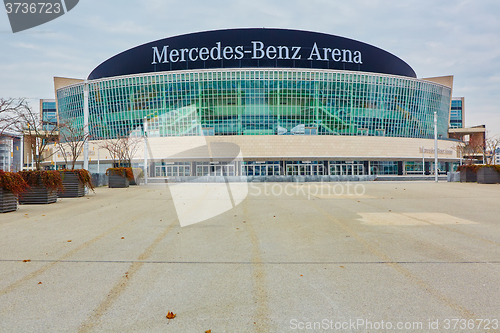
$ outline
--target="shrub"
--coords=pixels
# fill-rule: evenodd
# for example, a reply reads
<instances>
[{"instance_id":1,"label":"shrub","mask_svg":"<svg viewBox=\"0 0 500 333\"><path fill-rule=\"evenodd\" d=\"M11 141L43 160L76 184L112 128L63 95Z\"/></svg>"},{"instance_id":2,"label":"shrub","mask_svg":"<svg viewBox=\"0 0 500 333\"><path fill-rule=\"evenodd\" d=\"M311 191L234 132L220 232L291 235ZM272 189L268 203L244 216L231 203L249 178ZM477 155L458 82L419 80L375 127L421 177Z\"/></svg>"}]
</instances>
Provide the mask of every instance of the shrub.
<instances>
[{"instance_id":1,"label":"shrub","mask_svg":"<svg viewBox=\"0 0 500 333\"><path fill-rule=\"evenodd\" d=\"M477 171L483 166L481 165L472 164L470 165L462 165L457 167L457 171L463 171L461 170L467 171L474 172L472 173L477 173Z\"/></svg>"},{"instance_id":2,"label":"shrub","mask_svg":"<svg viewBox=\"0 0 500 333\"><path fill-rule=\"evenodd\" d=\"M22 193L26 191L29 187L29 186L22 176L18 173L6 172L0 169L0 187L6 190L10 191L17 196Z\"/></svg>"},{"instance_id":3,"label":"shrub","mask_svg":"<svg viewBox=\"0 0 500 333\"><path fill-rule=\"evenodd\" d=\"M470 171L476 173L478 172L478 170L484 167L489 167L493 168L498 172L500 173L500 165L478 165L475 164L471 165L462 165L457 167L457 171L465 170Z\"/></svg>"},{"instance_id":4,"label":"shrub","mask_svg":"<svg viewBox=\"0 0 500 333\"><path fill-rule=\"evenodd\" d=\"M54 190L63 189L62 182L61 174L57 171L50 170L46 171L33 171L20 171L19 173L29 186L36 186L41 184L50 190Z\"/></svg>"},{"instance_id":5,"label":"shrub","mask_svg":"<svg viewBox=\"0 0 500 333\"><path fill-rule=\"evenodd\" d=\"M130 180L134 179L132 168L128 167L119 167L117 168L110 168L106 170L106 175L114 174L119 175L124 175Z\"/></svg>"}]
</instances>

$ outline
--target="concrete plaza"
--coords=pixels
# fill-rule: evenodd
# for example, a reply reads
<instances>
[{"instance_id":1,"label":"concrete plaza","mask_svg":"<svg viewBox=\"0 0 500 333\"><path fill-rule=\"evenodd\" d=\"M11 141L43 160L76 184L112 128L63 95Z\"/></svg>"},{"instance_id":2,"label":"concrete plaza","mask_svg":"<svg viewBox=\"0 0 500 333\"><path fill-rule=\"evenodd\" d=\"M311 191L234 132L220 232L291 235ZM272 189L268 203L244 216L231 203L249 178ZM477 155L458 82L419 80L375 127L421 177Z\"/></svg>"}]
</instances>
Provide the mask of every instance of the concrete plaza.
<instances>
[{"instance_id":1,"label":"concrete plaza","mask_svg":"<svg viewBox=\"0 0 500 333\"><path fill-rule=\"evenodd\" d=\"M231 332L384 332L388 331L411 332L494 332L500 330L500 185L483 185L467 183L401 182L383 182L316 184L248 184L248 195L239 205L207 220L181 228L169 186L163 184L116 189L100 188L83 198L58 200L54 205L22 206L15 212L0 215L0 332ZM199 206L194 200L191 211L203 206L203 194ZM177 314L173 320L166 319L168 310Z\"/></svg>"}]
</instances>

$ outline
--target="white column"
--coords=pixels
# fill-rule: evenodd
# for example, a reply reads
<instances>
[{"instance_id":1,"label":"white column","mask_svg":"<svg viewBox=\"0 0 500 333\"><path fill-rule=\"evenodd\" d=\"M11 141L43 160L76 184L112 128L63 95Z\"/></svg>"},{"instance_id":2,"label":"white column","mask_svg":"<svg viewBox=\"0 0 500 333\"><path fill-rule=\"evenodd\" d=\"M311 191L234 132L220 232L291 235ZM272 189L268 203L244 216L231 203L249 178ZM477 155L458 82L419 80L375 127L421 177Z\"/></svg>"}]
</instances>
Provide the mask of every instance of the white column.
<instances>
[{"instance_id":1,"label":"white column","mask_svg":"<svg viewBox=\"0 0 500 333\"><path fill-rule=\"evenodd\" d=\"M36 161L38 161L40 160L39 151L39 139L37 136L35 139L35 154L33 155L32 166L36 168Z\"/></svg>"},{"instance_id":2,"label":"white column","mask_svg":"<svg viewBox=\"0 0 500 333\"><path fill-rule=\"evenodd\" d=\"M21 165L20 166L20 171L22 171L24 167L24 146L25 142L24 141L25 139L24 134L21 138L20 145L21 154L20 161Z\"/></svg>"},{"instance_id":3,"label":"white column","mask_svg":"<svg viewBox=\"0 0 500 333\"><path fill-rule=\"evenodd\" d=\"M435 168L434 166L435 174L435 182L438 182L438 150L437 131L437 113L438 112L434 111L434 136L435 162Z\"/></svg>"},{"instance_id":4,"label":"white column","mask_svg":"<svg viewBox=\"0 0 500 333\"><path fill-rule=\"evenodd\" d=\"M422 147L422 157L423 169L422 173L425 177L425 153L424 151L425 147Z\"/></svg>"},{"instance_id":5,"label":"white column","mask_svg":"<svg viewBox=\"0 0 500 333\"><path fill-rule=\"evenodd\" d=\"M89 166L89 145L88 141L89 131L88 123L89 117L89 91L88 82L86 79L84 82L84 137L86 140L84 144L84 164L83 168L87 170L88 170Z\"/></svg>"},{"instance_id":6,"label":"white column","mask_svg":"<svg viewBox=\"0 0 500 333\"><path fill-rule=\"evenodd\" d=\"M54 169L55 170L57 170L57 151L56 144L55 142L54 147L55 152L53 153Z\"/></svg>"},{"instance_id":7,"label":"white column","mask_svg":"<svg viewBox=\"0 0 500 333\"><path fill-rule=\"evenodd\" d=\"M9 138L8 141L8 169L5 169L10 172L12 172L13 171L11 166L12 164L13 150L14 142L14 138Z\"/></svg>"},{"instance_id":8,"label":"white column","mask_svg":"<svg viewBox=\"0 0 500 333\"><path fill-rule=\"evenodd\" d=\"M97 172L99 175L100 171L100 151L98 146L97 153Z\"/></svg>"},{"instance_id":9,"label":"white column","mask_svg":"<svg viewBox=\"0 0 500 333\"><path fill-rule=\"evenodd\" d=\"M147 119L145 116L144 121L143 127L144 135L144 181L147 186L148 176L148 156L147 137L147 132L148 128L147 123Z\"/></svg>"}]
</instances>

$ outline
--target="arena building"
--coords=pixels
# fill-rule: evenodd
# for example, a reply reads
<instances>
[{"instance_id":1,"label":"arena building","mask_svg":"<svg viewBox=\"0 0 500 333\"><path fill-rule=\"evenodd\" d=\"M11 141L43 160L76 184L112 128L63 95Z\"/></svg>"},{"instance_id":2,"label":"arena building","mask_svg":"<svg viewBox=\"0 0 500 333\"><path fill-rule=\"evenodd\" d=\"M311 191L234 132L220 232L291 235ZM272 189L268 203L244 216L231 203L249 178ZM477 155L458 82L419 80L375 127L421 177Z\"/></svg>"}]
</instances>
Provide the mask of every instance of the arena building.
<instances>
[{"instance_id":1,"label":"arena building","mask_svg":"<svg viewBox=\"0 0 500 333\"><path fill-rule=\"evenodd\" d=\"M127 50L107 60L95 68L86 80L55 78L56 99L59 120L83 126L86 106L91 137L89 170L102 172L114 162L99 142L126 137L147 137L147 145L139 144L132 161L137 166L147 165L150 178L236 176L268 177L305 176L355 176L382 174L400 175L430 173L434 170L434 116L437 115L439 172L451 171L459 162L456 150L457 142L448 138L453 76L419 79L412 68L401 59L379 48L354 40L321 33L279 29L232 29L195 33L162 39Z\"/></svg>"}]
</instances>

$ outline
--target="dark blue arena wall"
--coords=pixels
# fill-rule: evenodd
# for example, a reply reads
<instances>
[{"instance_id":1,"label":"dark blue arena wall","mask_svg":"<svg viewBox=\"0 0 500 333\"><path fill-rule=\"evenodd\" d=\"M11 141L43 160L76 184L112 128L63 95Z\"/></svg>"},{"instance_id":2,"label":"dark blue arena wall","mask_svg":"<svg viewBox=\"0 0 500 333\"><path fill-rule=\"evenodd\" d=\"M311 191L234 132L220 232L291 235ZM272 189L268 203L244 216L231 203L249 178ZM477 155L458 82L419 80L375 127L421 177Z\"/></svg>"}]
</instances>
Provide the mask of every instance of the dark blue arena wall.
<instances>
[{"instance_id":1,"label":"dark blue arena wall","mask_svg":"<svg viewBox=\"0 0 500 333\"><path fill-rule=\"evenodd\" d=\"M416 78L414 70L404 61L390 53L374 46L347 38L321 33L294 30L256 28L252 29L229 29L194 33L167 38L141 45L123 52L107 60L94 69L87 79L91 80L126 75L157 72L198 69L233 68L275 68L328 69L365 72L394 75Z\"/></svg>"}]
</instances>

